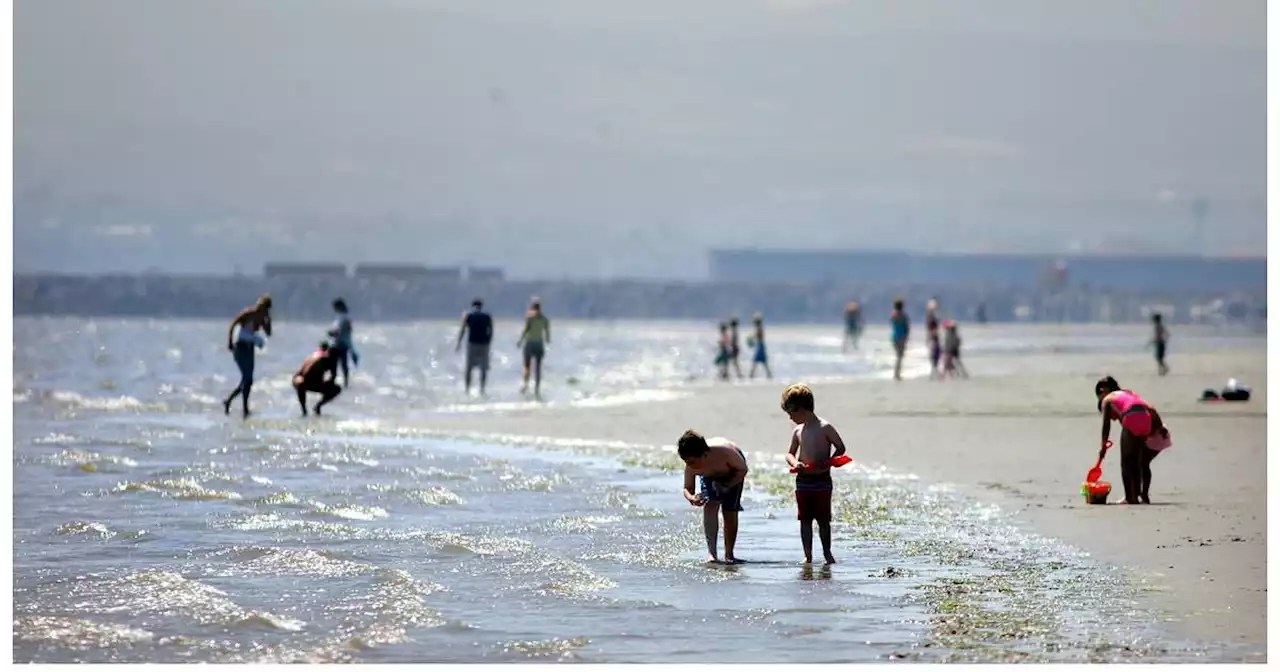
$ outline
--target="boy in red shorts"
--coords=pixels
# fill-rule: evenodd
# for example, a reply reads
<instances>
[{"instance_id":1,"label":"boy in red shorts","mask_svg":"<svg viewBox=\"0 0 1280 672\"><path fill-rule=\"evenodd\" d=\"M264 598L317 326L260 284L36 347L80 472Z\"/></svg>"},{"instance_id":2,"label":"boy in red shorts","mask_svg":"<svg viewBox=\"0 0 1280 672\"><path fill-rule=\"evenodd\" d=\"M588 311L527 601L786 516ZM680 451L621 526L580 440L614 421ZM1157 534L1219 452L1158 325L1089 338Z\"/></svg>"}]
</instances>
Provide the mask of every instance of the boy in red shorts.
<instances>
[{"instance_id":1,"label":"boy in red shorts","mask_svg":"<svg viewBox=\"0 0 1280 672\"><path fill-rule=\"evenodd\" d=\"M793 433L786 461L796 471L796 497L805 564L812 563L812 523L817 522L826 564L832 564L836 562L831 550L831 502L833 486L830 470L830 459L845 454L846 448L835 427L814 413L814 396L806 385L796 384L788 387L782 395L782 408L797 426Z\"/></svg>"}]
</instances>

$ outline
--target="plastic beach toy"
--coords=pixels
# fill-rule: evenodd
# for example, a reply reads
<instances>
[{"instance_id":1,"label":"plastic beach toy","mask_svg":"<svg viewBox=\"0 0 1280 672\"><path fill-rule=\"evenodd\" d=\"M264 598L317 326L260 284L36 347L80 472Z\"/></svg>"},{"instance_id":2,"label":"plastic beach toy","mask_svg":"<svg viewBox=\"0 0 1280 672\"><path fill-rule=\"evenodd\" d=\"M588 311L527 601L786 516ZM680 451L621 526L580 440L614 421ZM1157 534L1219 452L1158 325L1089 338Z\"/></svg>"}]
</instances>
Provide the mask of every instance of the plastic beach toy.
<instances>
[{"instance_id":1,"label":"plastic beach toy","mask_svg":"<svg viewBox=\"0 0 1280 672\"><path fill-rule=\"evenodd\" d=\"M1088 504L1106 504L1108 495L1110 494L1112 488L1110 482L1086 482L1081 485L1081 493Z\"/></svg>"},{"instance_id":2,"label":"plastic beach toy","mask_svg":"<svg viewBox=\"0 0 1280 672\"><path fill-rule=\"evenodd\" d=\"M837 468L853 462L852 458L847 455L841 455L831 459L830 463L830 467ZM798 473L798 469L794 468L790 468L790 473ZM811 466L806 463L802 463L807 468Z\"/></svg>"},{"instance_id":3,"label":"plastic beach toy","mask_svg":"<svg viewBox=\"0 0 1280 672\"><path fill-rule=\"evenodd\" d=\"M1101 456L1093 468L1087 472L1086 483L1098 482L1101 478L1102 474L1101 464L1102 464L1103 459ZM1113 444L1111 440L1107 440L1104 446L1108 449L1111 448Z\"/></svg>"}]
</instances>

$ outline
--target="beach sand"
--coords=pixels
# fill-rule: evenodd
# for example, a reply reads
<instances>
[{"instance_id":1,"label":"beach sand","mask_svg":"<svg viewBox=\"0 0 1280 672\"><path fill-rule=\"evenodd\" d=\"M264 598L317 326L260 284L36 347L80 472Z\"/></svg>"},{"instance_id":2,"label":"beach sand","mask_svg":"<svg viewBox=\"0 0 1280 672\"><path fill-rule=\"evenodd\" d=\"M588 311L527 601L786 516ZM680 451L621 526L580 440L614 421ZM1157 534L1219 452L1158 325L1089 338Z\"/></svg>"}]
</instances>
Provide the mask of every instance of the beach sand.
<instances>
[{"instance_id":1,"label":"beach sand","mask_svg":"<svg viewBox=\"0 0 1280 672\"><path fill-rule=\"evenodd\" d=\"M1068 354L965 358L973 378L966 381L874 380L814 386L818 413L839 428L855 461L917 475L926 481L951 483L982 500L999 504L1030 530L1071 543L1099 559L1123 567L1149 588L1148 597L1189 639L1266 645L1266 352L1254 349L1170 356L1171 375L1160 379L1150 357ZM687 428L732 438L744 447L758 469L783 468L761 457L784 454L792 427L778 406L781 390L790 383L780 362L773 384L727 384L700 390L686 399L589 409L550 408L493 415L450 416L431 420L431 428L446 432L477 432L669 445ZM1078 488L1096 459L1101 421L1091 392L1094 380L1109 373L1156 405L1172 430L1175 444L1153 463L1152 506L1089 506L1082 501ZM1254 387L1254 399L1247 403L1203 404L1196 401L1204 388L1220 388L1232 376ZM1117 446L1104 463L1104 479L1113 482L1112 504L1124 500L1119 468L1118 427L1112 427ZM672 478L673 498L680 485Z\"/></svg>"}]
</instances>

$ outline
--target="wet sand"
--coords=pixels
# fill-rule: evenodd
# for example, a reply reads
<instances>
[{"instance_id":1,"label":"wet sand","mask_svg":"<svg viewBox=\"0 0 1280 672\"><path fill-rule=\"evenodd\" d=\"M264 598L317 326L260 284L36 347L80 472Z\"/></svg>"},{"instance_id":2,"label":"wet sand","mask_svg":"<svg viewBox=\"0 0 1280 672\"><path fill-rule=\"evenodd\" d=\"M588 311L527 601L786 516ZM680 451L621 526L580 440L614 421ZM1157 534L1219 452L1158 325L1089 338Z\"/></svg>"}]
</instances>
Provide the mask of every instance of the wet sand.
<instances>
[{"instance_id":1,"label":"wet sand","mask_svg":"<svg viewBox=\"0 0 1280 672\"><path fill-rule=\"evenodd\" d=\"M981 499L1001 504L1031 530L1075 544L1100 559L1126 568L1149 589L1150 600L1190 639L1266 645L1266 353L1261 348L1208 354L1171 355L1172 374L1160 379L1150 357L1070 354L967 358L973 380L948 382L875 380L814 386L819 413L840 428L854 460L917 474L928 481L952 483ZM685 399L592 409L551 409L431 419L429 426L440 431L496 433L669 445L688 427L739 440L758 468L777 468L762 458L771 453L778 460L786 450L790 426L779 406L779 393L790 380L781 377L769 385L724 385ZM1092 382L1108 372L1155 404L1173 431L1174 445L1153 463L1152 506L1086 506L1077 490L1096 457L1101 422L1092 397ZM1202 404L1196 401L1204 387L1221 387L1230 376L1252 385L1255 399L1243 404ZM1114 449L1104 465L1104 479L1113 482L1112 504L1123 500L1118 449Z\"/></svg>"}]
</instances>

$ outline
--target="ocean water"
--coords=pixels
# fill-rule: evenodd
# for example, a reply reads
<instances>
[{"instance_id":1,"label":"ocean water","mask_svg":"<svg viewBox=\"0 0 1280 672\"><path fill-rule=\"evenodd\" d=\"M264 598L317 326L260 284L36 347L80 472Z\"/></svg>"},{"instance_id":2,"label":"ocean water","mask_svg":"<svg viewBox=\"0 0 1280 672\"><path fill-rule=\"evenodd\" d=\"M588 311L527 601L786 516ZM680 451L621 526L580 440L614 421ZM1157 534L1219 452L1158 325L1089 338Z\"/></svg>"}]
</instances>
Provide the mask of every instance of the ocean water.
<instances>
[{"instance_id":1,"label":"ocean water","mask_svg":"<svg viewBox=\"0 0 1280 672\"><path fill-rule=\"evenodd\" d=\"M238 377L225 347L225 323L211 321L18 319L14 328L14 661L22 662L117 661L297 662L578 662L1171 661L1238 660L1255 652L1179 640L1141 607L1140 589L1072 547L1013 528L999 510L913 476L854 465L837 473L836 566L803 566L796 561L793 512L786 475L761 474L746 493L741 535L752 540L747 565L705 565L699 519L672 490L678 463L665 447L524 436L447 436L431 432L431 417L521 407L642 403L713 387L713 329L681 323L557 323L545 370L543 401L520 396L514 325L499 323L488 397L464 396L453 346L456 324L356 325L362 365L324 418L299 419L288 376L321 336L326 325L283 323L259 359L253 418L225 417L220 402ZM871 329L858 352L844 354L838 326L770 328L770 359L779 378L822 379L890 375L886 331ZM1146 337L1143 329L988 327L967 334L968 352L1123 351ZM1209 348L1254 335L1179 330L1179 349ZM1113 596L1106 607L1081 609L1099 589ZM907 373L921 373L920 353L913 353Z\"/></svg>"}]
</instances>

